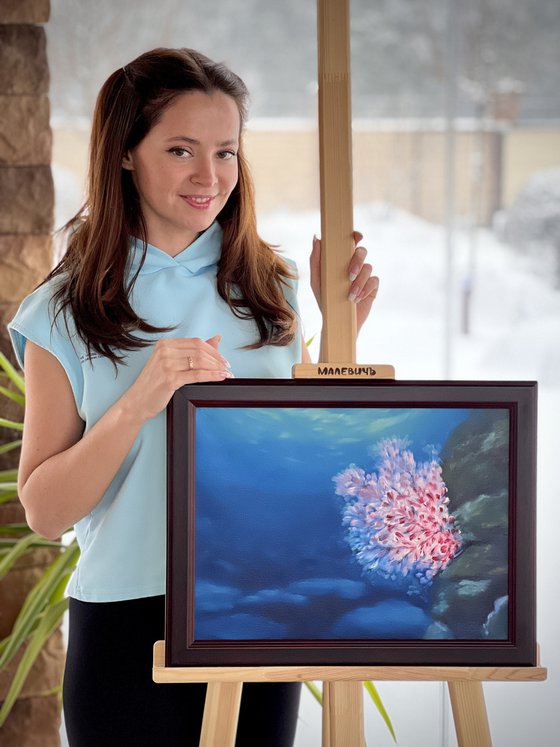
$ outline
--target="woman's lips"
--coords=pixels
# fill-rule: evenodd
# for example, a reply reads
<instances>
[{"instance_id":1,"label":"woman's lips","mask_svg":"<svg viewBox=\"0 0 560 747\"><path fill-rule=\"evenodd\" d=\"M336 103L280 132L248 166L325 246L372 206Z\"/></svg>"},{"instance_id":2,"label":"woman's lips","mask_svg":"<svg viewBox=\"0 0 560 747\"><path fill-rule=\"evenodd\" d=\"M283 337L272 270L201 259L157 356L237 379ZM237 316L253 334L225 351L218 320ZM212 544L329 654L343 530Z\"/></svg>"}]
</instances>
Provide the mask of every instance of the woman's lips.
<instances>
[{"instance_id":1,"label":"woman's lips","mask_svg":"<svg viewBox=\"0 0 560 747\"><path fill-rule=\"evenodd\" d=\"M208 210L214 200L214 196L181 195L181 198L190 206L198 210Z\"/></svg>"}]
</instances>

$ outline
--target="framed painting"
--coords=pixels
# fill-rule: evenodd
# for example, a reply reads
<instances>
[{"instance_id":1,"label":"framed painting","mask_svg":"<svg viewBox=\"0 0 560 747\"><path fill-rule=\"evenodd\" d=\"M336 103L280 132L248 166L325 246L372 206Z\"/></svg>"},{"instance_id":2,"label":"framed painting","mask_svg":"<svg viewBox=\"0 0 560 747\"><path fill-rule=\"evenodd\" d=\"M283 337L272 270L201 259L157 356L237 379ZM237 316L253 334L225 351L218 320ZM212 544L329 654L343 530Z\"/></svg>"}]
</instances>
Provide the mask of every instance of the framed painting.
<instances>
[{"instance_id":1,"label":"framed painting","mask_svg":"<svg viewBox=\"0 0 560 747\"><path fill-rule=\"evenodd\" d=\"M535 621L535 517L537 384L533 382L371 381L325 380L240 380L184 387L175 394L168 408L168 511L166 641L166 666L345 665L458 665L534 666L536 662Z\"/></svg>"}]
</instances>

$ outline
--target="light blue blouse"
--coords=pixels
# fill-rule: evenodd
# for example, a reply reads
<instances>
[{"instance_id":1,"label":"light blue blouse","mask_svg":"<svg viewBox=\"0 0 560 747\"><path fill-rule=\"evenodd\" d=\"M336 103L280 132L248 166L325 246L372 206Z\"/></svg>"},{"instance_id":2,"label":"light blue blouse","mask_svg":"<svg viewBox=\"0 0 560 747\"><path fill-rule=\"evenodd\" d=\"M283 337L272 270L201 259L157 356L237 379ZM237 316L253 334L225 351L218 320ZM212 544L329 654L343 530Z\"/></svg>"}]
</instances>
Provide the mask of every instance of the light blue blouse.
<instances>
[{"instance_id":1,"label":"light blue blouse","mask_svg":"<svg viewBox=\"0 0 560 747\"><path fill-rule=\"evenodd\" d=\"M74 527L81 552L80 561L69 583L68 595L83 601L118 601L165 593L166 477L166 415L162 412L145 424L111 484L96 507ZM175 326L165 337L197 337L206 339L221 333L220 352L228 359L237 378L291 378L291 365L301 361L301 334L297 334L293 343L287 347L267 346L251 351L242 348L258 338L254 320L237 318L218 294L216 287L217 264L221 251L222 229L215 221L195 242L174 258L149 244L146 257L131 295L131 303L137 314L155 326ZM52 295L56 280L42 286L25 298L8 328L19 363L23 367L25 343L29 340L51 352L63 366L71 385L79 415L84 420L86 433L136 379L151 353L151 346L126 353L124 365L115 366L97 353L88 358L85 346L76 334L70 318L67 329L61 314L53 325ZM136 240L131 249L130 273L137 271L142 256L142 243ZM297 312L296 289L294 280L285 291L288 302Z\"/></svg>"}]
</instances>

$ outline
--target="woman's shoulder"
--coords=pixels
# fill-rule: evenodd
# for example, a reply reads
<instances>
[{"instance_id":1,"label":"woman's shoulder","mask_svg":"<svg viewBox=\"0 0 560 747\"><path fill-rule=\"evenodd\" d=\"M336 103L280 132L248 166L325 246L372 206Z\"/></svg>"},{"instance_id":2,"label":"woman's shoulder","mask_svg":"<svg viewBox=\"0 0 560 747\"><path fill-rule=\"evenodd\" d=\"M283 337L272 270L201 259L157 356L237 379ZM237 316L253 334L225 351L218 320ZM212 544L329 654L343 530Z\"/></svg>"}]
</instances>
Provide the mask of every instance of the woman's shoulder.
<instances>
[{"instance_id":1,"label":"woman's shoulder","mask_svg":"<svg viewBox=\"0 0 560 747\"><path fill-rule=\"evenodd\" d=\"M57 276L47 280L24 298L14 316L8 324L8 330L18 358L21 365L23 358L23 351L26 340L30 340L48 349L58 350L72 345L72 341L75 336L73 324L66 311L61 310L60 303L57 298L57 292L62 288L63 280Z\"/></svg>"},{"instance_id":2,"label":"woman's shoulder","mask_svg":"<svg viewBox=\"0 0 560 747\"><path fill-rule=\"evenodd\" d=\"M55 305L57 292L61 289L63 282L59 275L48 279L42 283L26 296L22 299L18 312L22 309L40 307L46 311L50 307Z\"/></svg>"},{"instance_id":3,"label":"woman's shoulder","mask_svg":"<svg viewBox=\"0 0 560 747\"><path fill-rule=\"evenodd\" d=\"M46 325L51 326L56 322L58 315L57 313L60 307L60 302L57 295L63 285L63 280L59 276L49 279L40 285L25 297L23 298L17 311L8 327L32 324L41 326Z\"/></svg>"},{"instance_id":4,"label":"woman's shoulder","mask_svg":"<svg viewBox=\"0 0 560 747\"><path fill-rule=\"evenodd\" d=\"M62 365L67 375L73 391L77 407L80 409L83 395L83 375L81 367L81 356L83 352L83 345L76 334L71 315L59 307L56 294L64 282L59 275L45 282L24 298L13 319L8 324L8 329L16 357L20 367L24 369L25 348L28 341L50 352Z\"/></svg>"}]
</instances>

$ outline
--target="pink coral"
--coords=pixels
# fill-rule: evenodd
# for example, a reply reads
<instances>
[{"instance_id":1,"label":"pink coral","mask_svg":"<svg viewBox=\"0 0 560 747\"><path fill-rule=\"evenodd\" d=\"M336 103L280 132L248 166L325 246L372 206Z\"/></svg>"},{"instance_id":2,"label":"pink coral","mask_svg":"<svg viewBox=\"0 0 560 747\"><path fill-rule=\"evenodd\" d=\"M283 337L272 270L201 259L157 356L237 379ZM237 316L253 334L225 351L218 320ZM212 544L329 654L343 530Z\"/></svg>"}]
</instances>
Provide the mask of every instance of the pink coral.
<instances>
[{"instance_id":1,"label":"pink coral","mask_svg":"<svg viewBox=\"0 0 560 747\"><path fill-rule=\"evenodd\" d=\"M377 472L367 473L353 464L334 477L336 493L344 498L343 523L347 528L347 540L358 561L367 573L377 573L386 578L410 577L410 593L430 584L435 575L446 567L459 551L461 544L460 532L448 510L447 488L442 478L442 469L435 457L425 463L417 463L405 440L393 438L378 442L373 453L380 458Z\"/></svg>"}]
</instances>

